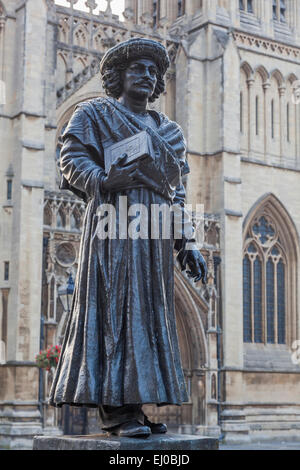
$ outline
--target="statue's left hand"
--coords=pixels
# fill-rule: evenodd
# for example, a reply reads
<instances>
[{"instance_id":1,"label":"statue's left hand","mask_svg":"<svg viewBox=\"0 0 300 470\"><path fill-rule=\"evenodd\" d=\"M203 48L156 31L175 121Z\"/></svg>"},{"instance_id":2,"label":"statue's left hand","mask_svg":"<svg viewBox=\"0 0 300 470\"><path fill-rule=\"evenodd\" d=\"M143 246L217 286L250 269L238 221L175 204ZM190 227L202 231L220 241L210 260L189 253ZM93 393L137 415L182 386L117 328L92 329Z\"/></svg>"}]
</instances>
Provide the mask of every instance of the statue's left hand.
<instances>
[{"instance_id":1,"label":"statue's left hand","mask_svg":"<svg viewBox=\"0 0 300 470\"><path fill-rule=\"evenodd\" d=\"M201 254L199 250L183 250L179 252L178 257L182 270L182 271L186 270L188 264L190 270L186 272L189 277L194 278L194 282L198 282L202 279L203 284L207 284L207 267L206 262Z\"/></svg>"},{"instance_id":2,"label":"statue's left hand","mask_svg":"<svg viewBox=\"0 0 300 470\"><path fill-rule=\"evenodd\" d=\"M164 175L152 158L147 158L139 167L131 172L130 176L134 178L137 181L144 184L151 189L160 192L164 189L165 185L164 181L166 180Z\"/></svg>"}]
</instances>

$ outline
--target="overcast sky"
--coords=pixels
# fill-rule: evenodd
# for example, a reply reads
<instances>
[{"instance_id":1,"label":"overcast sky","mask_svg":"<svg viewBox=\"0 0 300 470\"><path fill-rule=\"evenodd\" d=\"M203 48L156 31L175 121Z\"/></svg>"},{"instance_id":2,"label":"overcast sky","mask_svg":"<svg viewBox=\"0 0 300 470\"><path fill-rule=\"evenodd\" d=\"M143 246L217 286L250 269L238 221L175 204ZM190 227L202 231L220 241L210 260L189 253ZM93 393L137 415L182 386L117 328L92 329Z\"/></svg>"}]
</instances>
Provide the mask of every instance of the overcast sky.
<instances>
[{"instance_id":1,"label":"overcast sky","mask_svg":"<svg viewBox=\"0 0 300 470\"><path fill-rule=\"evenodd\" d=\"M124 10L124 6L125 0L113 0L111 4L112 10L114 14L121 15ZM96 2L99 6L101 8L96 8L98 9L93 12L96 13L100 10L105 11L107 4L106 0L96 0ZM80 9L88 11L87 7L85 6L86 0L79 0L75 6L74 5L74 9ZM70 4L65 0L55 0L55 3L59 5L66 6L70 6Z\"/></svg>"}]
</instances>

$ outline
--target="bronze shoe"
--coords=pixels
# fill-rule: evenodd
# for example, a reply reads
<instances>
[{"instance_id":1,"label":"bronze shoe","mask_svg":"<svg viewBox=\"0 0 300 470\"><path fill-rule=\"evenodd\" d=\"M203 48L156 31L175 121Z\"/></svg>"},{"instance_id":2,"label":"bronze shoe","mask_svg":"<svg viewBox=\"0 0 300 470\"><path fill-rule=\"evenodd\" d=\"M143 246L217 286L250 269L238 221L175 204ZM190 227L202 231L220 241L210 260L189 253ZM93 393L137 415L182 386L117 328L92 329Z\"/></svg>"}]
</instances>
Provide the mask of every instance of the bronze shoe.
<instances>
[{"instance_id":1,"label":"bronze shoe","mask_svg":"<svg viewBox=\"0 0 300 470\"><path fill-rule=\"evenodd\" d=\"M145 414L144 417L144 425L150 428L152 433L155 434L163 434L167 432L167 425L162 423L152 423Z\"/></svg>"},{"instance_id":2,"label":"bronze shoe","mask_svg":"<svg viewBox=\"0 0 300 470\"><path fill-rule=\"evenodd\" d=\"M132 420L132 421L124 423L120 425L110 429L109 432L114 435L117 435L118 437L145 438L149 437L151 434L151 429L147 426L141 424L136 420Z\"/></svg>"}]
</instances>

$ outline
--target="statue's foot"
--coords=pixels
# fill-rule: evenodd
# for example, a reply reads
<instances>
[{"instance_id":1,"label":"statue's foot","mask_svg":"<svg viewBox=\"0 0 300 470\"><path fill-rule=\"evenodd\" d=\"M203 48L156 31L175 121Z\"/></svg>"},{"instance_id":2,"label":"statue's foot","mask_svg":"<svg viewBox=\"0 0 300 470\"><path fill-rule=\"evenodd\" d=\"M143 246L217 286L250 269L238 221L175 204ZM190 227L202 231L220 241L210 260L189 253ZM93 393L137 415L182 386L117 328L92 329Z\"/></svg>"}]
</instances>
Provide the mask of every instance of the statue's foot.
<instances>
[{"instance_id":1,"label":"statue's foot","mask_svg":"<svg viewBox=\"0 0 300 470\"><path fill-rule=\"evenodd\" d=\"M120 437L145 438L149 437L151 433L151 429L148 426L140 424L138 421L134 420L133 421L127 422L120 425L114 428L110 429L110 433L114 435L116 435Z\"/></svg>"},{"instance_id":2,"label":"statue's foot","mask_svg":"<svg viewBox=\"0 0 300 470\"><path fill-rule=\"evenodd\" d=\"M163 434L167 432L167 428L166 424L160 423L152 423L145 414L144 417L144 425L150 428L152 433L155 434Z\"/></svg>"}]
</instances>

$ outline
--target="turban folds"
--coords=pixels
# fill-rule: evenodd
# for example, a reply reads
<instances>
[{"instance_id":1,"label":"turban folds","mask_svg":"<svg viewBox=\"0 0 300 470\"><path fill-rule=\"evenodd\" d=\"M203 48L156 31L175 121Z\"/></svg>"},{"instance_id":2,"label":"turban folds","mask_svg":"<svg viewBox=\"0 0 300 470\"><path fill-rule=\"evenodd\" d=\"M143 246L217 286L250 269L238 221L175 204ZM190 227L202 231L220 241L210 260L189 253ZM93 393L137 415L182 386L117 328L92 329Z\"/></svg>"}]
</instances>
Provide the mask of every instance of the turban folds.
<instances>
[{"instance_id":1,"label":"turban folds","mask_svg":"<svg viewBox=\"0 0 300 470\"><path fill-rule=\"evenodd\" d=\"M148 58L154 61L162 75L164 76L170 64L170 60L166 49L160 42L145 38L133 38L116 45L107 51L101 61L100 68L101 75L104 75L106 71L121 63L127 63L139 58Z\"/></svg>"}]
</instances>

